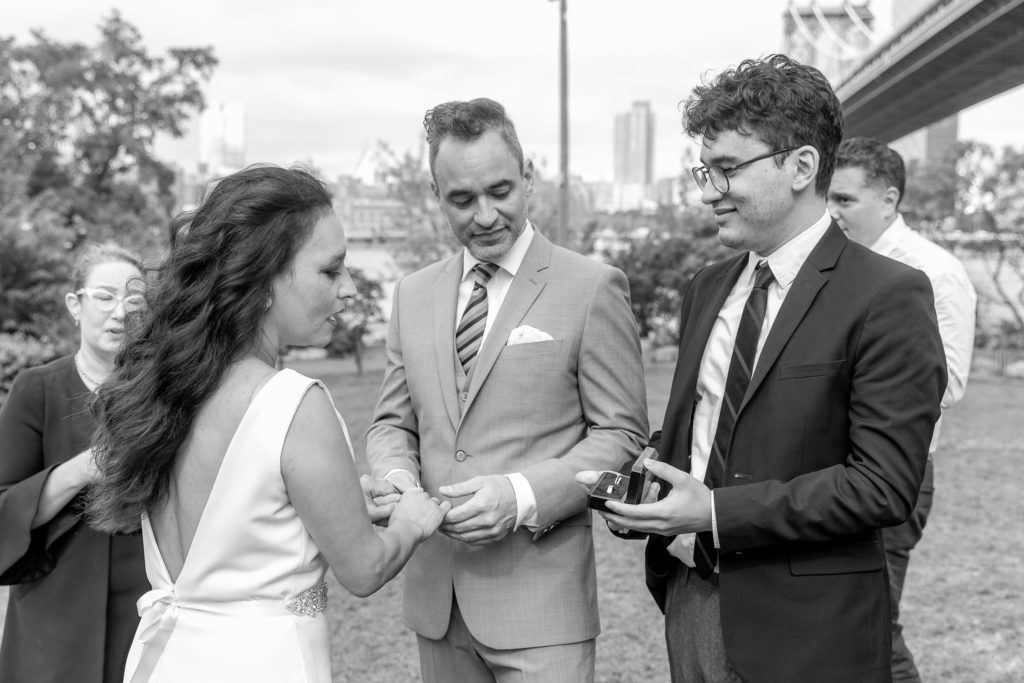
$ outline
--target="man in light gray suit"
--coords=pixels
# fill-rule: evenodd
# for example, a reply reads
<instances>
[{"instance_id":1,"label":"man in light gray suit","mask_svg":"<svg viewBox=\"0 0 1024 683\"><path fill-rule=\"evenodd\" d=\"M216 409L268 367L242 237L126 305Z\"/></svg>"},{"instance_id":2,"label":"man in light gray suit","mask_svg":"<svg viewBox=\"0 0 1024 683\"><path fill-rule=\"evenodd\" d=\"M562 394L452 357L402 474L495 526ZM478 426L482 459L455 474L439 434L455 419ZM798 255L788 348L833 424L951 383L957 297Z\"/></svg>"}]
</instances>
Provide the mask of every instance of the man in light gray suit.
<instances>
[{"instance_id":1,"label":"man in light gray suit","mask_svg":"<svg viewBox=\"0 0 1024 683\"><path fill-rule=\"evenodd\" d=\"M533 165L525 160L513 126L499 102L479 99L438 105L425 118L435 196L463 251L402 279L396 288L387 344L387 370L366 445L378 492L384 478L399 491L418 486L455 504L438 534L422 544L406 568L404 620L418 635L422 675L427 683L490 681L560 682L593 680L595 639L599 632L591 522L584 491L573 481L576 470L616 468L639 453L648 429L640 347L622 272L552 244L527 220L527 200L533 188Z\"/></svg>"}]
</instances>

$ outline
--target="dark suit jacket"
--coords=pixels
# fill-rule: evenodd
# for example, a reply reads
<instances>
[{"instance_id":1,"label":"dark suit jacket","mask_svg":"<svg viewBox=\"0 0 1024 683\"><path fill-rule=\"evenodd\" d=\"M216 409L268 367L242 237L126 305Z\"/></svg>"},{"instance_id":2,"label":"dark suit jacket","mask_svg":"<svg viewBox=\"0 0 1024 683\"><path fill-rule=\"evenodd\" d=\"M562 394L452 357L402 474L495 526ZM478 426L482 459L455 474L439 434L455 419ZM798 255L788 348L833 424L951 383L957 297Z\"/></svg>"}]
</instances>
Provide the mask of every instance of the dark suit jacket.
<instances>
[{"instance_id":1,"label":"dark suit jacket","mask_svg":"<svg viewBox=\"0 0 1024 683\"><path fill-rule=\"evenodd\" d=\"M0 413L0 584L12 584L0 655L0 681L42 683L72 681L87 683L122 680L125 657L139 619L133 602L149 588L145 573L141 536L137 534L112 536L92 530L81 517L81 492L49 522L32 530L31 526L46 478L52 469L88 447L95 423L89 409L89 393L77 372L71 355L41 366L20 372Z\"/></svg>"},{"instance_id":2,"label":"dark suit jacket","mask_svg":"<svg viewBox=\"0 0 1024 683\"><path fill-rule=\"evenodd\" d=\"M834 222L802 266L770 331L734 428L725 485L714 493L720 544L720 587L722 624L729 660L745 681L820 681L860 683L889 680L890 620L887 577L880 528L902 522L913 509L925 468L929 442L947 377L928 278L922 273L849 242ZM680 324L680 351L661 439L662 459L689 472L690 432L700 362L716 316L748 259L747 253L701 270L684 293ZM647 583L663 610L666 580L679 566L664 548L670 539L652 535L647 548Z\"/></svg>"}]
</instances>

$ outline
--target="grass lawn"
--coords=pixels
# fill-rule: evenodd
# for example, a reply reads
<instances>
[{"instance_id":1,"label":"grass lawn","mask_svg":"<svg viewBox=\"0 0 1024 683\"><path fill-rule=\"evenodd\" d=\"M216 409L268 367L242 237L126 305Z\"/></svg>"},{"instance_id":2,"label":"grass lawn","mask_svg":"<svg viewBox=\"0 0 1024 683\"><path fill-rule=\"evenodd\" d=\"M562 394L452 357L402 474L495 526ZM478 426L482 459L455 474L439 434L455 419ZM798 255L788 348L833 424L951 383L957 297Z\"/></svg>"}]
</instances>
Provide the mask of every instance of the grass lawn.
<instances>
[{"instance_id":1,"label":"grass lawn","mask_svg":"<svg viewBox=\"0 0 1024 683\"><path fill-rule=\"evenodd\" d=\"M905 635L926 681L1009 683L1024 679L1024 496L1024 383L976 376L971 380L965 398L945 416L936 477L936 500L925 537L912 556L904 598ZM598 522L594 527L603 632L598 641L597 680L603 683L668 680L662 618L643 586L642 543L617 540ZM400 578L369 599L355 599L333 584L330 611L333 632L335 680L377 683L419 680L415 637L402 626ZM324 379L349 424L359 454L381 376L379 359L371 358L366 376L358 377L338 361L304 363L298 369ZM647 366L648 402L653 427L660 426L670 387L673 364Z\"/></svg>"},{"instance_id":2,"label":"grass lawn","mask_svg":"<svg viewBox=\"0 0 1024 683\"><path fill-rule=\"evenodd\" d=\"M904 598L905 634L925 681L1008 683L1024 680L1024 499L1024 383L974 376L963 401L946 415L936 474L936 500L925 536L912 558ZM617 540L600 523L594 524L603 633L598 641L597 680L606 683L668 680L661 616L643 586L642 543ZM330 615L335 680L368 683L396 683L419 680L415 638L401 623L401 578L366 600L351 597L331 579ZM359 377L346 361L307 361L295 364L296 369L324 380L348 422L358 454L363 452L364 436L381 378L379 352L369 357L366 375ZM653 426L659 426L669 391L672 364L647 367L649 406ZM0 593L0 616L4 610L4 596Z\"/></svg>"}]
</instances>

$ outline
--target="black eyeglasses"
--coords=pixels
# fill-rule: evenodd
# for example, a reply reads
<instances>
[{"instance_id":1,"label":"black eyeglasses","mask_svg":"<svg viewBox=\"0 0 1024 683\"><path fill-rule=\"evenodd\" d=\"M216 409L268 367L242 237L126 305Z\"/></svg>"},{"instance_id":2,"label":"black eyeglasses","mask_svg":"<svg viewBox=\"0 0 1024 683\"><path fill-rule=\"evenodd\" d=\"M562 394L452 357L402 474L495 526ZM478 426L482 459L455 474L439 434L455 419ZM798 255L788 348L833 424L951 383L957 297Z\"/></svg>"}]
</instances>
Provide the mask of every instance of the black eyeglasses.
<instances>
[{"instance_id":1,"label":"black eyeglasses","mask_svg":"<svg viewBox=\"0 0 1024 683\"><path fill-rule=\"evenodd\" d=\"M703 190L709 180L715 189L724 194L728 193L730 188L728 175L755 162L798 149L797 146L769 152L726 168L718 166L698 166L692 168L692 175L699 188Z\"/></svg>"}]
</instances>

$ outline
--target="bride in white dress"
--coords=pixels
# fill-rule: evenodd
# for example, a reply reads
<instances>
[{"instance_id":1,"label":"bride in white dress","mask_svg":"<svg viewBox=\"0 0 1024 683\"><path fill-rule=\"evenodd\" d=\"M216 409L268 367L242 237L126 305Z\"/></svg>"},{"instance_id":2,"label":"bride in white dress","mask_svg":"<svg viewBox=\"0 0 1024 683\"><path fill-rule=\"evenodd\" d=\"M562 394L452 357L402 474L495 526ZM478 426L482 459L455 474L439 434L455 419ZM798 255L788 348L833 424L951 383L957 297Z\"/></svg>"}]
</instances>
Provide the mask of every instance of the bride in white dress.
<instances>
[{"instance_id":1,"label":"bride in white dress","mask_svg":"<svg viewBox=\"0 0 1024 683\"><path fill-rule=\"evenodd\" d=\"M399 572L419 542L434 533L450 507L416 490L397 496L368 499L361 489L347 431L323 384L293 371L274 368L278 351L285 346L325 346L331 338L337 314L355 290L344 265L346 241L323 184L302 171L255 166L223 179L198 209L175 224L182 234L159 275L149 310L125 343L114 376L99 390L97 460L104 477L92 492L88 510L93 523L108 532L142 527L147 573L153 588L138 600L141 622L128 657L126 683L182 681L329 682L331 678L325 575L328 565L342 586L358 596L370 595Z\"/></svg>"}]
</instances>

